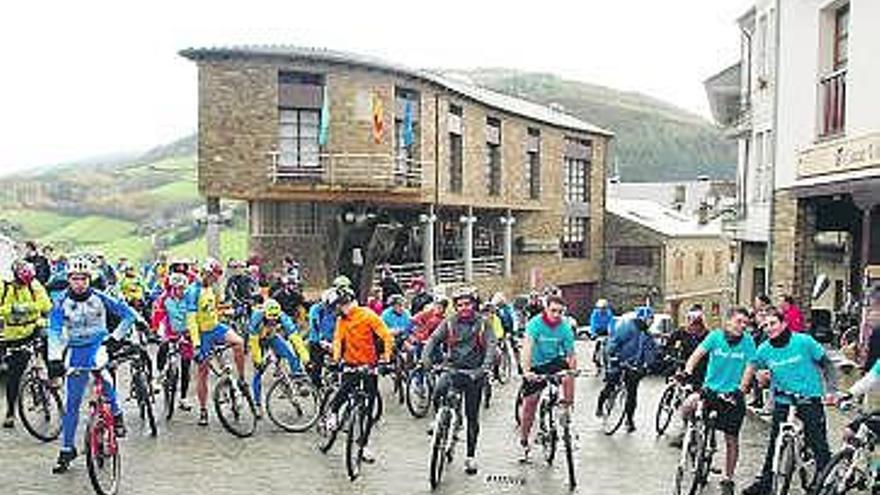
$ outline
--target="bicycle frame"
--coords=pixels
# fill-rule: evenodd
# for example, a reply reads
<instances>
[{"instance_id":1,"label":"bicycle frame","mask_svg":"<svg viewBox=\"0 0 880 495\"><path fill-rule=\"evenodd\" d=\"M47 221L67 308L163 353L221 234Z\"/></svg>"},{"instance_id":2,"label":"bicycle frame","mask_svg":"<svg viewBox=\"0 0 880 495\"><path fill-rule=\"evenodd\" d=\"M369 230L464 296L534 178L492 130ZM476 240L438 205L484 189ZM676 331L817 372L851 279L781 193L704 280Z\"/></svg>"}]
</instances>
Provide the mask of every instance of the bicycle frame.
<instances>
[{"instance_id":1,"label":"bicycle frame","mask_svg":"<svg viewBox=\"0 0 880 495\"><path fill-rule=\"evenodd\" d=\"M778 472L779 468L778 464L781 457L781 450L785 440L790 440L795 448L795 464L793 473L806 466L800 453L804 444L804 428L803 423L797 415L797 405L793 403L787 405L787 415L785 421L779 425L779 432L777 436L774 449L773 466L773 472Z\"/></svg>"}]
</instances>

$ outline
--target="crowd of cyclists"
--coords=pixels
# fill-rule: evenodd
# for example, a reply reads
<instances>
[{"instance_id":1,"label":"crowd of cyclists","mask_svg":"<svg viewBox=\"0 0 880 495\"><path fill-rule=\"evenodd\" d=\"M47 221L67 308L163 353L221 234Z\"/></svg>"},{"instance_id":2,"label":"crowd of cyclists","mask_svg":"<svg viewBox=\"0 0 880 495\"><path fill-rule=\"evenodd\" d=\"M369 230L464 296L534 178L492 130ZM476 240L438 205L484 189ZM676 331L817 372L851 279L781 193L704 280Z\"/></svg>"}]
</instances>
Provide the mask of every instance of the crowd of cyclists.
<instances>
[{"instance_id":1,"label":"crowd of cyclists","mask_svg":"<svg viewBox=\"0 0 880 495\"><path fill-rule=\"evenodd\" d=\"M197 262L160 255L153 264L140 265L120 257L115 266L100 253L54 256L29 243L24 255L12 264L13 279L3 282L0 315L6 367L6 416L1 426L13 429L21 378L31 358L30 348L40 351L50 378L64 390L64 413L61 423L61 447L53 473L64 473L77 456L75 437L81 404L90 374L70 374L71 369L96 370L136 335L158 347L152 377L160 376L172 350L180 354L178 409L190 412L189 377L195 371L199 427L208 425L209 360L219 348L232 350L235 385L251 402L259 419L264 409L262 383L270 353L286 364L291 374L305 377L317 389L323 387L330 372L339 379L322 412L321 427L334 431L342 420L340 410L354 391L365 391L371 411L379 397L379 372L401 361L411 369L440 370L431 392L434 405L453 389L461 392L466 423L465 473L476 474L481 407L498 376L500 356L514 354L516 370L522 376L519 436L520 462L531 462L536 411L547 376L579 368L575 351L577 324L568 314L561 292L554 287L532 292L523 306L515 307L502 292L483 296L469 286L448 291L431 290L417 277L405 289L386 266L375 291L361 304L349 278L342 274L311 304L304 295L299 264L285 257L280 271L268 274L260 258L222 263L210 258ZM721 484L724 493L734 493L733 481L739 455L739 434L746 415L746 397L753 393L753 405L770 408L771 430L762 470L742 494L771 494L774 444L790 405L796 406L818 474L830 460L824 406L865 394L880 378L876 359L868 363L866 377L848 392L839 392L835 369L823 347L803 331L803 322L789 297L775 308L764 295L750 308L732 307L722 328L709 330L701 306L690 308L685 325L660 342L648 331L655 316L652 308L644 304L618 317L607 300L599 299L589 318L589 336L596 342L593 362L605 373L595 412L601 417L616 386L627 391L624 414L627 432L635 431L639 383L662 359L674 361L673 378L690 392L678 411L684 428L699 404L718 412L715 428L724 434L726 454ZM108 373L103 390L114 416L113 426L118 437L126 436L126 425L112 378ZM561 378L561 407L572 409L575 399L574 375ZM374 462L368 441L376 418L370 414L363 437L362 461ZM772 406L761 404L764 394L752 392L760 387L771 390ZM880 306L880 289L873 289L872 303ZM250 360L254 374L248 384L246 359ZM22 346L27 341L42 341L44 345Z\"/></svg>"}]
</instances>

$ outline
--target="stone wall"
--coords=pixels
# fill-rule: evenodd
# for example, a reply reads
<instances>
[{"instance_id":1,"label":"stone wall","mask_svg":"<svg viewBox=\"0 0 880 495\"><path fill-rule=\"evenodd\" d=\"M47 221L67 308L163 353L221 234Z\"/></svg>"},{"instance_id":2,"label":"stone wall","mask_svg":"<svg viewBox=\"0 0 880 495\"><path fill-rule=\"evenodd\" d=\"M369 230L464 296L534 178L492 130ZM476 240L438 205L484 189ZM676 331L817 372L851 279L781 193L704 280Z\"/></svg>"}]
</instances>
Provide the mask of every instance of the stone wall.
<instances>
[{"instance_id":1,"label":"stone wall","mask_svg":"<svg viewBox=\"0 0 880 495\"><path fill-rule=\"evenodd\" d=\"M815 209L807 200L798 199L783 191L776 191L774 199L773 223L771 233L773 241L771 284L770 288L775 302L783 295L791 293L800 307L810 307L810 295L812 287L815 252L813 238L816 231L816 218Z\"/></svg>"}]
</instances>

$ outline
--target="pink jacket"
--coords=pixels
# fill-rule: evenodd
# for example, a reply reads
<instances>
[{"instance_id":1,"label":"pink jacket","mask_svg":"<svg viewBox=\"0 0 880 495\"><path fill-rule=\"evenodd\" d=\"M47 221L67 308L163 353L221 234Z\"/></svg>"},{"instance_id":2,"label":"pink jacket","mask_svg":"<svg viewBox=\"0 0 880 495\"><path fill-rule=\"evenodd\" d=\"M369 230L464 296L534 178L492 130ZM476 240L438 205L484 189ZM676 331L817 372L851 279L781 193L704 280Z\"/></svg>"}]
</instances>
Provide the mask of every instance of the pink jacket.
<instances>
[{"instance_id":1,"label":"pink jacket","mask_svg":"<svg viewBox=\"0 0 880 495\"><path fill-rule=\"evenodd\" d=\"M797 333L805 331L805 326L803 316L799 308L794 305L790 305L783 313L784 319L787 326L791 331Z\"/></svg>"}]
</instances>

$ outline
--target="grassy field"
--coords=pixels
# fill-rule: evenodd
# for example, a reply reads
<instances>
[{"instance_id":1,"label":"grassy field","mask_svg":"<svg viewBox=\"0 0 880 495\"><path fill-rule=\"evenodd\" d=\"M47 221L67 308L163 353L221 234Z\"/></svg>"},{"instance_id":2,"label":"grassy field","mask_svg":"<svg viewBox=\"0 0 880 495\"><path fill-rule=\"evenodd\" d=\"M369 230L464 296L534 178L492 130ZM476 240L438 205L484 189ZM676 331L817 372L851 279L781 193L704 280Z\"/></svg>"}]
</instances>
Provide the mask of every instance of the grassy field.
<instances>
[{"instance_id":1,"label":"grassy field","mask_svg":"<svg viewBox=\"0 0 880 495\"><path fill-rule=\"evenodd\" d=\"M5 210L0 213L0 218L22 226L27 237L34 238L41 238L62 229L69 224L74 222L77 218L41 210Z\"/></svg>"},{"instance_id":2,"label":"grassy field","mask_svg":"<svg viewBox=\"0 0 880 495\"><path fill-rule=\"evenodd\" d=\"M196 183L188 180L179 180L147 191L144 195L153 201L162 202L180 203L184 202L191 203L199 202L200 198Z\"/></svg>"},{"instance_id":3,"label":"grassy field","mask_svg":"<svg viewBox=\"0 0 880 495\"><path fill-rule=\"evenodd\" d=\"M224 259L231 257L239 259L247 257L248 252L248 235L246 230L242 229L227 230L221 231L221 252ZM204 236L172 247L167 251L173 256L185 256L185 257L202 259L207 256L207 249Z\"/></svg>"},{"instance_id":4,"label":"grassy field","mask_svg":"<svg viewBox=\"0 0 880 495\"><path fill-rule=\"evenodd\" d=\"M81 245L104 244L129 236L134 232L136 225L131 222L95 215L89 215L66 224L61 228L41 237L42 240L50 242L62 241L71 242Z\"/></svg>"}]
</instances>

